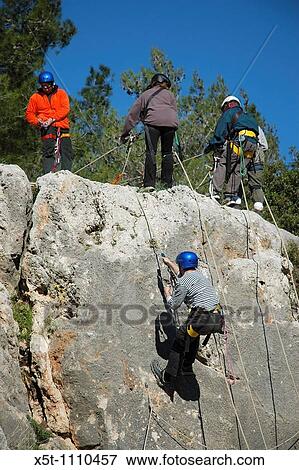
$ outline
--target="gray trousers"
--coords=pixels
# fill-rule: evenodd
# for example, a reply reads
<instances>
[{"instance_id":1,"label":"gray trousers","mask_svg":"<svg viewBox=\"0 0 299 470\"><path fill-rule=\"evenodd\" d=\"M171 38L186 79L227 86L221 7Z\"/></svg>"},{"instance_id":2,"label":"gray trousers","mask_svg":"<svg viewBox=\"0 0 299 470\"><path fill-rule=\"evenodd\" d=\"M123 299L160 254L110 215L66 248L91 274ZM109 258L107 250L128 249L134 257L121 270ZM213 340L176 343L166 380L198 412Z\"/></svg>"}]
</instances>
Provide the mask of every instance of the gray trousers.
<instances>
[{"instance_id":1,"label":"gray trousers","mask_svg":"<svg viewBox=\"0 0 299 470\"><path fill-rule=\"evenodd\" d=\"M226 146L217 158L217 164L213 176L213 188L216 193L220 193L224 189L226 197L236 196L240 194L240 185L241 181L240 168L240 158L236 153L232 152L231 155L231 171L227 183L225 183L227 170L227 151ZM247 171L248 185L254 202L264 202L264 195L261 182L262 180L262 173L263 165L259 163L255 164L254 159L250 158L245 158L244 161Z\"/></svg>"}]
</instances>

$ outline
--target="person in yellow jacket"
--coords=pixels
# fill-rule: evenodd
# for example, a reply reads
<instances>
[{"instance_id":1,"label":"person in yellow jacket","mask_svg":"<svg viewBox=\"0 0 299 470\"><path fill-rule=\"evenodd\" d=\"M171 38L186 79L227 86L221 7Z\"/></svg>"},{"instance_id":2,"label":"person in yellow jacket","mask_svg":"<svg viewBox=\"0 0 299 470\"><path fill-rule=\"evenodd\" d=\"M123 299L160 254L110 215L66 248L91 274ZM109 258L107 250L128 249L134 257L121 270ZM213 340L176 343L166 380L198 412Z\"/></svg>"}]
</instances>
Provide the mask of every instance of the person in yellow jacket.
<instances>
[{"instance_id":1,"label":"person in yellow jacket","mask_svg":"<svg viewBox=\"0 0 299 470\"><path fill-rule=\"evenodd\" d=\"M70 110L69 98L66 92L58 87L54 82L54 78L51 72L45 71L40 73L38 80L40 87L30 98L26 111L26 121L33 126L40 128L42 142L43 160L43 169L44 173L59 171L60 169L71 170L73 158L73 152L69 129L69 121L68 117Z\"/></svg>"}]
</instances>

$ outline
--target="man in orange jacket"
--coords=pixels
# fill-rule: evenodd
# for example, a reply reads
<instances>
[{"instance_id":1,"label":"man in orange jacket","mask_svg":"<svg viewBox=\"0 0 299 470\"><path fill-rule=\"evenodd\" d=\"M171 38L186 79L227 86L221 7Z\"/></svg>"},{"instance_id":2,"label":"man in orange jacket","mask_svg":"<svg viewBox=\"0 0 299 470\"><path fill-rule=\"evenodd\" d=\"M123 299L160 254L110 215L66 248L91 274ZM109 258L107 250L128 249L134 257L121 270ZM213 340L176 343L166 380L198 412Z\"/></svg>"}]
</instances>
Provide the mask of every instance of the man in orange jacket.
<instances>
[{"instance_id":1,"label":"man in orange jacket","mask_svg":"<svg viewBox=\"0 0 299 470\"><path fill-rule=\"evenodd\" d=\"M69 122L68 115L70 111L69 99L67 93L58 87L54 82L54 78L51 72L43 71L39 76L39 80L40 88L30 98L26 112L26 119L29 124L40 128L43 148L43 169L44 173L53 172L60 170L71 170L73 157L73 153L69 130Z\"/></svg>"}]
</instances>

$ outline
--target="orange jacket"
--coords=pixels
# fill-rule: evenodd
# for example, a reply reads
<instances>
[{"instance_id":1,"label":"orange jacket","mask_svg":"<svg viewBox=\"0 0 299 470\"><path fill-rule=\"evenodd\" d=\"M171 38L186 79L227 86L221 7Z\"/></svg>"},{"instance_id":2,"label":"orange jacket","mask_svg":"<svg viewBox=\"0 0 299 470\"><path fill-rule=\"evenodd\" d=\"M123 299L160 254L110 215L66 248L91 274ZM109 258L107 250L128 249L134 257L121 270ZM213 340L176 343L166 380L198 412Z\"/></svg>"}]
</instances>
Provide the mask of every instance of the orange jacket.
<instances>
[{"instance_id":1,"label":"orange jacket","mask_svg":"<svg viewBox=\"0 0 299 470\"><path fill-rule=\"evenodd\" d=\"M54 118L55 122L52 124L54 127L69 128L69 121L68 116L70 109L69 99L67 93L63 90L57 87L49 97L41 91L34 93L30 98L26 111L26 119L29 124L37 126L39 123L38 119L45 121L50 118Z\"/></svg>"}]
</instances>

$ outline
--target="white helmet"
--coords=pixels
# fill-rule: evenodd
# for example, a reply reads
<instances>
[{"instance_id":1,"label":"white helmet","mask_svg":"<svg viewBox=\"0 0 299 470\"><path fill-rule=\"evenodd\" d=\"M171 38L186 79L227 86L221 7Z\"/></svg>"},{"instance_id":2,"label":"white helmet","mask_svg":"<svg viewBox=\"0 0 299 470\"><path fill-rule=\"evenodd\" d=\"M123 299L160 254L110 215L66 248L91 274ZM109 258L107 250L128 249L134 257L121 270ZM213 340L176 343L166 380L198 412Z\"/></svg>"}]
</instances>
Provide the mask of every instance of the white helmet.
<instances>
[{"instance_id":1,"label":"white helmet","mask_svg":"<svg viewBox=\"0 0 299 470\"><path fill-rule=\"evenodd\" d=\"M223 100L223 101L221 105L221 110L225 104L230 102L232 101L236 101L239 105L240 107L241 105L240 100L236 97L232 95L228 96Z\"/></svg>"}]
</instances>

